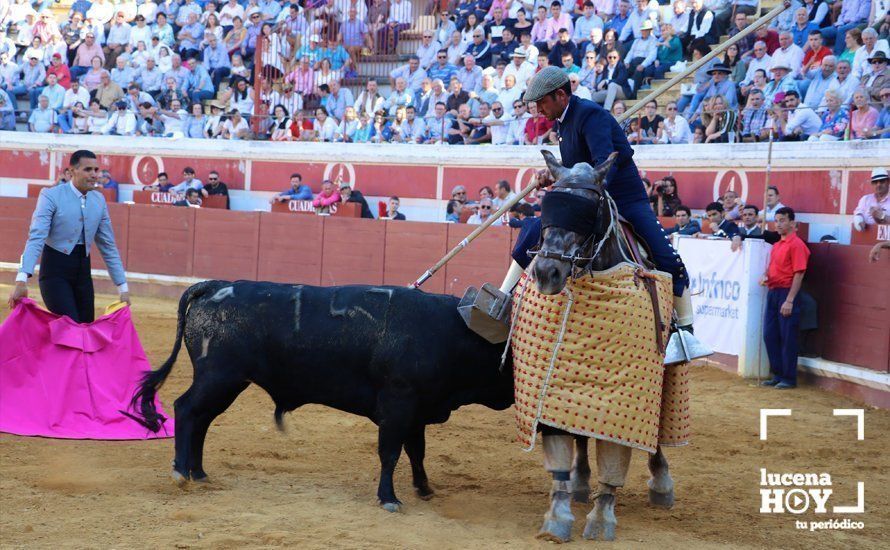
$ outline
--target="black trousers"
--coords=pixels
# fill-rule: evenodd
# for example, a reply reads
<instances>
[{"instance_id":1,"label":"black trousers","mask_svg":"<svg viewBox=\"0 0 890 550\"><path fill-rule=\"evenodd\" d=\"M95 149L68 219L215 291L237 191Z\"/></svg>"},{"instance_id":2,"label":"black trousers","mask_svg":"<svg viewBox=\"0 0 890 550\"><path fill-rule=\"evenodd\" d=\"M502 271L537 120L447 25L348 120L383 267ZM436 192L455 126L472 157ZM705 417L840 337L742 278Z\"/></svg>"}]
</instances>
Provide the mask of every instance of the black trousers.
<instances>
[{"instance_id":1,"label":"black trousers","mask_svg":"<svg viewBox=\"0 0 890 550\"><path fill-rule=\"evenodd\" d=\"M94 292L91 274L90 258L86 254L85 245L76 245L69 256L47 246L44 247L40 264L39 285L44 302L49 311L59 315L67 315L77 323L88 323L94 321Z\"/></svg>"}]
</instances>

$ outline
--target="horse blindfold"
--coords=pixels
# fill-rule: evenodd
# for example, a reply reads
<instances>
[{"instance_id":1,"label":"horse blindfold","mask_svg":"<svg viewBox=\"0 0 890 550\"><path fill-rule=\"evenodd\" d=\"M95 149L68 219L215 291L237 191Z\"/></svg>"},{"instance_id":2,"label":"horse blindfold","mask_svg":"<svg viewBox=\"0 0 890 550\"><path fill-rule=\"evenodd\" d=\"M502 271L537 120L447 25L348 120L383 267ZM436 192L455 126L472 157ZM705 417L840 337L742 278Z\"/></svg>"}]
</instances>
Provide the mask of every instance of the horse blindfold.
<instances>
[{"instance_id":1,"label":"horse blindfold","mask_svg":"<svg viewBox=\"0 0 890 550\"><path fill-rule=\"evenodd\" d=\"M547 228L553 226L576 233L585 237L604 232L601 227L603 221L599 213L601 201L592 200L565 192L549 192L544 197L541 204L541 214L542 228Z\"/></svg>"}]
</instances>

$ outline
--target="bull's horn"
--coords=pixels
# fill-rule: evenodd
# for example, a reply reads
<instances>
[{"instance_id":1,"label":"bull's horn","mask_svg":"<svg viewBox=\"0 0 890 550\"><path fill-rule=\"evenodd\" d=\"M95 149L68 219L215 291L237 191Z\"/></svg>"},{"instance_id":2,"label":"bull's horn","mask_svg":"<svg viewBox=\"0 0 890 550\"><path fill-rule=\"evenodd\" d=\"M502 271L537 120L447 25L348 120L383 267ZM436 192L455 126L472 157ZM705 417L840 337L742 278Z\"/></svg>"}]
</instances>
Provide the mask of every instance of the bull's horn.
<instances>
[{"instance_id":1,"label":"bull's horn","mask_svg":"<svg viewBox=\"0 0 890 550\"><path fill-rule=\"evenodd\" d=\"M565 168L550 151L542 150L541 152L550 171L555 181L561 180L569 174L569 169Z\"/></svg>"}]
</instances>

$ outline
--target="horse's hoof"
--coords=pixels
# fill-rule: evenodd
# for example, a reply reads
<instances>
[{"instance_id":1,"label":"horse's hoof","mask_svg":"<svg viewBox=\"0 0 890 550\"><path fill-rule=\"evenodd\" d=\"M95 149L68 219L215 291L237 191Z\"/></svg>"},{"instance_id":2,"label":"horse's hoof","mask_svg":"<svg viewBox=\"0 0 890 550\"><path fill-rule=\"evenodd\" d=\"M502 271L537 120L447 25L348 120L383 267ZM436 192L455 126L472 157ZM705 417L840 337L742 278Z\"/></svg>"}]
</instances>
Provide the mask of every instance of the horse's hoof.
<instances>
[{"instance_id":1,"label":"horse's hoof","mask_svg":"<svg viewBox=\"0 0 890 550\"><path fill-rule=\"evenodd\" d=\"M173 481L176 486L181 488L185 486L188 481L188 478L178 471L174 469L171 474Z\"/></svg>"},{"instance_id":2,"label":"horse's hoof","mask_svg":"<svg viewBox=\"0 0 890 550\"><path fill-rule=\"evenodd\" d=\"M401 502L387 502L382 504L383 509L387 511L392 513L396 513L401 511Z\"/></svg>"},{"instance_id":3,"label":"horse's hoof","mask_svg":"<svg viewBox=\"0 0 890 550\"><path fill-rule=\"evenodd\" d=\"M668 509L673 508L675 501L673 490L667 493L660 493L650 489L649 492L649 501L652 506Z\"/></svg>"},{"instance_id":4,"label":"horse's hoof","mask_svg":"<svg viewBox=\"0 0 890 550\"><path fill-rule=\"evenodd\" d=\"M617 522L614 511L615 507L615 496L612 494L601 494L596 498L593 510L587 515L587 522L582 536L586 539L593 540L613 541L615 538L615 533Z\"/></svg>"},{"instance_id":5,"label":"horse's hoof","mask_svg":"<svg viewBox=\"0 0 890 550\"><path fill-rule=\"evenodd\" d=\"M546 520L536 538L542 540L559 543L564 543L570 541L572 526L572 522L563 520Z\"/></svg>"},{"instance_id":6,"label":"horse's hoof","mask_svg":"<svg viewBox=\"0 0 890 550\"><path fill-rule=\"evenodd\" d=\"M588 522L582 535L584 539L593 540L614 541L615 537L616 522L609 522L592 520Z\"/></svg>"},{"instance_id":7,"label":"horse's hoof","mask_svg":"<svg viewBox=\"0 0 890 550\"><path fill-rule=\"evenodd\" d=\"M573 500L574 502L586 504L589 503L590 490L578 490L573 492Z\"/></svg>"},{"instance_id":8,"label":"horse's hoof","mask_svg":"<svg viewBox=\"0 0 890 550\"><path fill-rule=\"evenodd\" d=\"M199 477L196 477L193 473L192 477L192 481L198 483L206 484L210 482L209 477L205 474L204 474Z\"/></svg>"}]
</instances>

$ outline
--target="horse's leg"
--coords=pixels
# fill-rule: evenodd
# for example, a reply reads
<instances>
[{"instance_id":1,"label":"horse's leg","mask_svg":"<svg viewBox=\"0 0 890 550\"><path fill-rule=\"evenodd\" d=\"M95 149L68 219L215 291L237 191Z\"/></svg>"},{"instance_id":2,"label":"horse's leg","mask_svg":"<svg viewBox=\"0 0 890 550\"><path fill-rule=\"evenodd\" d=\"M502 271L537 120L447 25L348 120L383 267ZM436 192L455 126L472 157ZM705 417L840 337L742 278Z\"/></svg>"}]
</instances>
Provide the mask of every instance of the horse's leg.
<instances>
[{"instance_id":1,"label":"horse's leg","mask_svg":"<svg viewBox=\"0 0 890 550\"><path fill-rule=\"evenodd\" d=\"M571 498L570 473L572 466L574 437L559 430L545 428L542 432L545 468L553 475L553 481L550 497L550 506L544 517L544 522L537 538L556 542L567 542L570 538L574 517L571 510Z\"/></svg>"},{"instance_id":2,"label":"horse's leg","mask_svg":"<svg viewBox=\"0 0 890 550\"><path fill-rule=\"evenodd\" d=\"M599 487L593 510L587 515L587 522L583 535L585 539L600 539L608 541L614 540L617 521L615 514L615 503L617 488L624 486L629 466L632 448L611 442L597 439L596 444L596 457Z\"/></svg>"},{"instance_id":3,"label":"horse's leg","mask_svg":"<svg viewBox=\"0 0 890 550\"><path fill-rule=\"evenodd\" d=\"M571 475L573 498L574 502L588 503L590 494L590 477L591 473L589 461L588 448L588 443L589 439L587 437L575 436L576 451Z\"/></svg>"},{"instance_id":4,"label":"horse's leg","mask_svg":"<svg viewBox=\"0 0 890 550\"><path fill-rule=\"evenodd\" d=\"M647 482L649 489L649 502L654 506L669 508L673 507L674 503L674 484L669 471L669 466L660 446L658 446L655 454L651 455L648 460L649 469L652 476Z\"/></svg>"}]
</instances>

